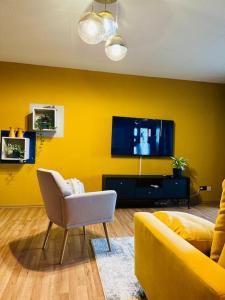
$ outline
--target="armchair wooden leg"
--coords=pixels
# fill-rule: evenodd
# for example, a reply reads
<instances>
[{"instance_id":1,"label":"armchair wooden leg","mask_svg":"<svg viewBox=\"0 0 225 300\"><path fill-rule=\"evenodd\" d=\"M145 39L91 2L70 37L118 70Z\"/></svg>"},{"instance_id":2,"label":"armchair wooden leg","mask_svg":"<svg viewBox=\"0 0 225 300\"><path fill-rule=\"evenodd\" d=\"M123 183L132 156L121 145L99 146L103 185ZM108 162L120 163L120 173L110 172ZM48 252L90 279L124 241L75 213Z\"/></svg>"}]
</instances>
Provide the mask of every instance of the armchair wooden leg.
<instances>
[{"instance_id":1,"label":"armchair wooden leg","mask_svg":"<svg viewBox=\"0 0 225 300\"><path fill-rule=\"evenodd\" d=\"M52 228L53 222L51 221L50 220L48 226L44 241L42 248L44 250L46 247L48 240L50 232L51 226Z\"/></svg>"},{"instance_id":2,"label":"armchair wooden leg","mask_svg":"<svg viewBox=\"0 0 225 300\"><path fill-rule=\"evenodd\" d=\"M68 236L68 229L65 229L64 234L63 245L62 246L60 260L60 264L62 264L65 250L66 245Z\"/></svg>"},{"instance_id":3,"label":"armchair wooden leg","mask_svg":"<svg viewBox=\"0 0 225 300\"><path fill-rule=\"evenodd\" d=\"M86 229L84 225L83 228L83 234L86 235Z\"/></svg>"},{"instance_id":4,"label":"armchair wooden leg","mask_svg":"<svg viewBox=\"0 0 225 300\"><path fill-rule=\"evenodd\" d=\"M111 246L108 234L107 226L106 223L103 223L103 225L106 237L109 250L111 253Z\"/></svg>"}]
</instances>

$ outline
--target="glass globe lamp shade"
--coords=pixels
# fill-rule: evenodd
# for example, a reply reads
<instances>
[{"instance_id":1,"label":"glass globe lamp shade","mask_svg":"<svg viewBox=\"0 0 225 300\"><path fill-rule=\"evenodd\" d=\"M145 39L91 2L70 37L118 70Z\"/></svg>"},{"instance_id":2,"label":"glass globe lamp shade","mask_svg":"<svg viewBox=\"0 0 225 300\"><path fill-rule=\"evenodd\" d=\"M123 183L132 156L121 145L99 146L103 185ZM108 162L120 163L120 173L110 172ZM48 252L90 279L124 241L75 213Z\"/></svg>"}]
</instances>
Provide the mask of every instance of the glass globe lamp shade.
<instances>
[{"instance_id":1,"label":"glass globe lamp shade","mask_svg":"<svg viewBox=\"0 0 225 300\"><path fill-rule=\"evenodd\" d=\"M119 61L123 59L126 56L127 52L127 47L122 38L120 35L113 35L106 41L105 48L105 52L108 58L114 61Z\"/></svg>"},{"instance_id":2,"label":"glass globe lamp shade","mask_svg":"<svg viewBox=\"0 0 225 300\"><path fill-rule=\"evenodd\" d=\"M111 12L107 11L103 11L98 14L102 19L102 21L104 29L104 33L103 40L106 41L110 36L115 34L117 30L118 26L114 19L114 18Z\"/></svg>"},{"instance_id":3,"label":"glass globe lamp shade","mask_svg":"<svg viewBox=\"0 0 225 300\"><path fill-rule=\"evenodd\" d=\"M94 12L88 12L83 16L82 16L78 23L78 33L82 40L88 44L94 45L99 43L104 40L103 39L104 33L104 29L101 17L97 14Z\"/></svg>"}]
</instances>

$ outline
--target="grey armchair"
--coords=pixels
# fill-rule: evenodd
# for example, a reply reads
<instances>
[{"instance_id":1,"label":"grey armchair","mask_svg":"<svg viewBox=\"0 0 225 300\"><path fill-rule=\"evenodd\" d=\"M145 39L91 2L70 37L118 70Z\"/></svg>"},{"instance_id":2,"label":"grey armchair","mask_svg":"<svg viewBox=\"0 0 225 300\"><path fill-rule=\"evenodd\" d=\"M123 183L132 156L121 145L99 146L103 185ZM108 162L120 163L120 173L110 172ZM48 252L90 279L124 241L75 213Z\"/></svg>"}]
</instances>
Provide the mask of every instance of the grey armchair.
<instances>
[{"instance_id":1,"label":"grey armchair","mask_svg":"<svg viewBox=\"0 0 225 300\"><path fill-rule=\"evenodd\" d=\"M79 227L83 226L84 233L85 235L85 226L91 224L103 223L105 233L109 249L111 251L110 241L108 235L106 222L112 222L114 218L114 214L117 195L115 191L105 191L77 194L73 194L71 189L64 179L57 171L42 169L38 169L37 174L41 192L45 205L46 210L49 220L49 224L42 248L45 249L47 244L51 227L53 223L64 228L64 237L60 259L60 264L62 264L68 235L68 230L71 228Z\"/></svg>"}]
</instances>

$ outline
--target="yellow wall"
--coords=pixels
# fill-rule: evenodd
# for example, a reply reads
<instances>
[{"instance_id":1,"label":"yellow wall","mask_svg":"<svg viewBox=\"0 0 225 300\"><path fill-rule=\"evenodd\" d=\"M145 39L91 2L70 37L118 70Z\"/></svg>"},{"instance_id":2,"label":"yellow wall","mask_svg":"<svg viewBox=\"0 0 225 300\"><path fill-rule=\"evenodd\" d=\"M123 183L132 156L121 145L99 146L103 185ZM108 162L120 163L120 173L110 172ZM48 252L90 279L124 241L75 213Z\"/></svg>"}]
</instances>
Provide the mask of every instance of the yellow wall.
<instances>
[{"instance_id":1,"label":"yellow wall","mask_svg":"<svg viewBox=\"0 0 225 300\"><path fill-rule=\"evenodd\" d=\"M26 116L29 112L29 103L47 103L65 106L65 137L49 139L41 149L38 141L36 165L0 165L0 205L33 205L42 203L36 177L36 168L41 167L59 170L66 178L73 177L80 178L85 184L88 191L101 189L101 174L137 174L139 163L138 158L112 158L110 154L111 140L111 119L113 115L165 119L172 119L176 122L175 145L175 155L188 157L195 187L199 184L212 185L212 192L206 192L202 193L203 200L218 201L225 172L224 152L225 148L224 139L224 112L225 92L224 85L202 83L121 75L67 69L36 66L8 63L0 63L0 129L7 129L12 126L25 128ZM172 173L169 159L143 159L143 174L168 174Z\"/></svg>"}]
</instances>

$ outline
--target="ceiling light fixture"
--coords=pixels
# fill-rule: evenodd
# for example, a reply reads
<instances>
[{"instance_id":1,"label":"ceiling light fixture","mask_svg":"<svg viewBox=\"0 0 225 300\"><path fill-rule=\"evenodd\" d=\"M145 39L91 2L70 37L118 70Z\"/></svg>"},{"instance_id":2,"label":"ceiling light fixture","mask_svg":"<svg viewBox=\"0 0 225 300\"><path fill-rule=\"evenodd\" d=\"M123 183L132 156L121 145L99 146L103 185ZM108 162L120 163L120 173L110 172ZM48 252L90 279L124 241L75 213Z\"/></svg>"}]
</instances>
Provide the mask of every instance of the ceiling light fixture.
<instances>
[{"instance_id":1,"label":"ceiling light fixture","mask_svg":"<svg viewBox=\"0 0 225 300\"><path fill-rule=\"evenodd\" d=\"M82 40L88 44L95 45L101 42L102 42L104 35L104 29L102 25L102 19L96 12L92 11L84 14L79 21L78 26L78 33Z\"/></svg>"},{"instance_id":2,"label":"ceiling light fixture","mask_svg":"<svg viewBox=\"0 0 225 300\"><path fill-rule=\"evenodd\" d=\"M106 41L105 48L105 52L108 58L109 58L114 61L119 61L123 59L126 56L127 52L127 47L125 43L120 35L113 35Z\"/></svg>"},{"instance_id":3,"label":"ceiling light fixture","mask_svg":"<svg viewBox=\"0 0 225 300\"><path fill-rule=\"evenodd\" d=\"M110 36L115 34L117 30L118 26L111 12L104 10L106 11L102 11L98 14L102 19L102 20L104 31L104 35L103 40L106 41Z\"/></svg>"},{"instance_id":4,"label":"ceiling light fixture","mask_svg":"<svg viewBox=\"0 0 225 300\"><path fill-rule=\"evenodd\" d=\"M105 5L105 10L98 13L94 11L94 1L92 4L92 10L84 14L80 19L78 23L78 33L82 40L88 44L94 45L98 44L103 41L105 41L105 52L108 58L114 61L118 61L122 59L126 56L127 52L127 47L123 40L121 36L117 34L118 26L117 20L118 10L118 4L117 0L94 0L97 2ZM114 3L117 2L116 11L116 18L115 20L112 13L106 9L106 5Z\"/></svg>"}]
</instances>

